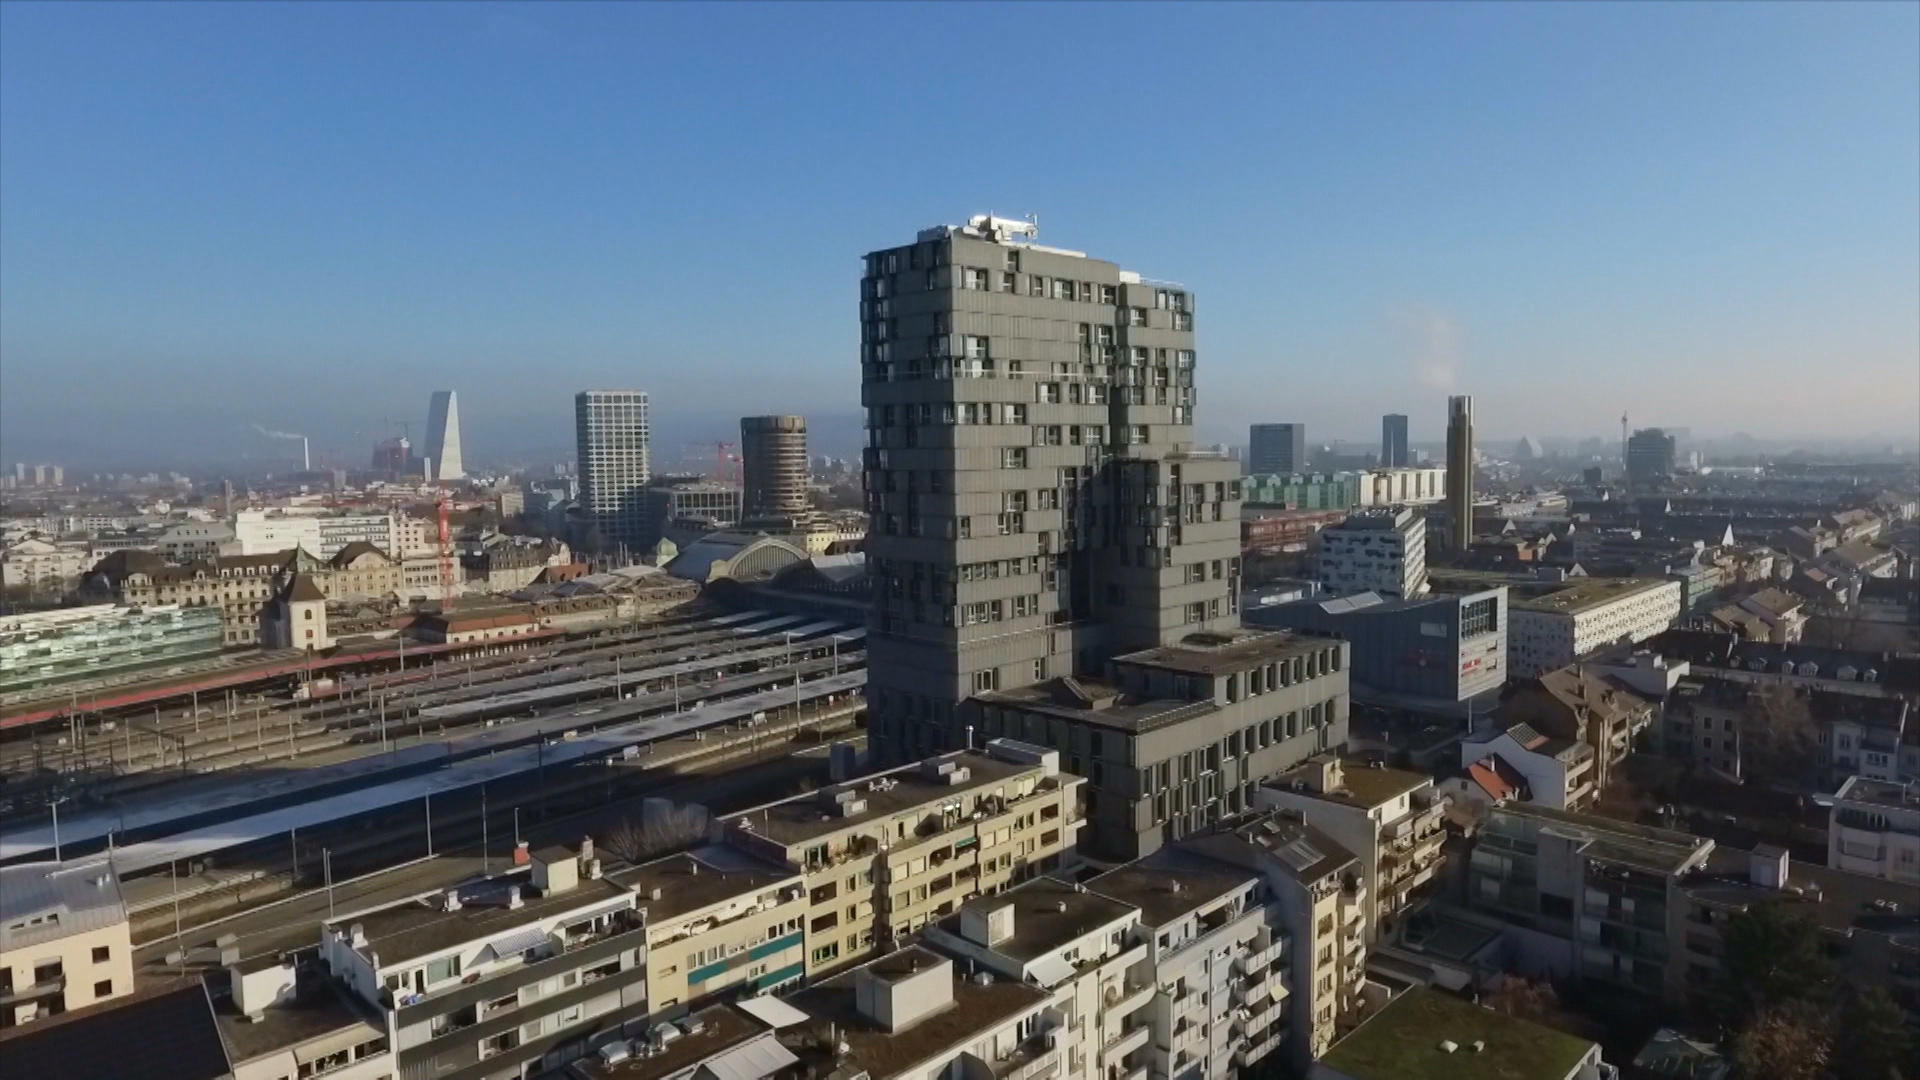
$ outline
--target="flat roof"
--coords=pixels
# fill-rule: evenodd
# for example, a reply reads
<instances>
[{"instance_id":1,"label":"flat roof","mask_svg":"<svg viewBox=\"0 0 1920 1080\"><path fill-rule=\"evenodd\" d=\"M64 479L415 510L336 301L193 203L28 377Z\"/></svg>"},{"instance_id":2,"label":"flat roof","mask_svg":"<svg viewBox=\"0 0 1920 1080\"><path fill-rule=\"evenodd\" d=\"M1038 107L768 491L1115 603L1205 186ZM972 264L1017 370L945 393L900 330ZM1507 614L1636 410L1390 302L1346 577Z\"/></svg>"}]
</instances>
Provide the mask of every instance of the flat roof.
<instances>
[{"instance_id":1,"label":"flat roof","mask_svg":"<svg viewBox=\"0 0 1920 1080\"><path fill-rule=\"evenodd\" d=\"M534 895L529 874L498 875L458 887L463 904L452 912L440 909L441 892L333 920L327 926L345 930L358 923L364 930L368 951L379 953L383 967L492 937L554 915L627 896L629 891L606 879L582 879L574 888L548 895ZM520 886L524 900L518 908L507 908L504 898L507 887Z\"/></svg>"},{"instance_id":2,"label":"flat roof","mask_svg":"<svg viewBox=\"0 0 1920 1080\"><path fill-rule=\"evenodd\" d=\"M968 979L958 964L952 967L951 1003L895 1032L884 1029L858 1011L855 980L862 970L872 969L889 983L909 972L902 968L908 962L930 963L945 959L913 946L788 996L787 1003L808 1014L816 1023L831 1024L840 1041L849 1047L844 1063L884 1080L974 1039L1047 1002L1050 994L1038 988L998 977L983 984Z\"/></svg>"},{"instance_id":3,"label":"flat roof","mask_svg":"<svg viewBox=\"0 0 1920 1080\"><path fill-rule=\"evenodd\" d=\"M1143 925L1156 928L1172 923L1256 880L1259 875L1211 859L1165 847L1146 858L1100 875L1086 882L1088 889L1139 909Z\"/></svg>"},{"instance_id":4,"label":"flat roof","mask_svg":"<svg viewBox=\"0 0 1920 1080\"><path fill-rule=\"evenodd\" d=\"M666 1043L663 1052L650 1056L632 1056L611 1066L595 1053L576 1061L573 1068L591 1080L602 1078L625 1080L657 1080L698 1065L712 1057L770 1031L767 1026L731 1005L713 1005L672 1024L678 1035ZM688 1027L699 1027L697 1032L689 1032ZM651 1025L650 1030L658 1029L660 1025Z\"/></svg>"},{"instance_id":5,"label":"flat roof","mask_svg":"<svg viewBox=\"0 0 1920 1080\"><path fill-rule=\"evenodd\" d=\"M1039 714L1136 733L1153 730L1207 714L1220 708L1211 700L1196 701L1172 698L1135 699L1103 680L1076 676L1071 680L1075 686L1090 695L1084 698L1063 691L1063 680L1058 679L1009 690L985 693L977 696L982 702Z\"/></svg>"},{"instance_id":6,"label":"flat roof","mask_svg":"<svg viewBox=\"0 0 1920 1080\"><path fill-rule=\"evenodd\" d=\"M1584 836L1589 842L1582 852L1588 856L1669 874L1677 873L1702 852L1712 849L1712 840L1684 832L1635 824L1589 814L1560 810L1533 803L1510 803L1493 809L1493 815L1533 819L1566 835Z\"/></svg>"},{"instance_id":7,"label":"flat roof","mask_svg":"<svg viewBox=\"0 0 1920 1080\"><path fill-rule=\"evenodd\" d=\"M1324 800L1372 809L1432 783L1432 777L1424 773L1385 767L1376 767L1368 760L1343 757L1340 761L1340 786L1331 792L1308 790L1293 793ZM1318 772L1312 764L1304 764L1280 774L1267 781L1265 787L1286 788L1295 780L1304 780Z\"/></svg>"},{"instance_id":8,"label":"flat roof","mask_svg":"<svg viewBox=\"0 0 1920 1080\"><path fill-rule=\"evenodd\" d=\"M1595 1047L1594 1043L1550 1027L1499 1013L1429 987L1416 987L1405 992L1331 1048L1321 1060L1324 1065L1357 1080L1566 1080ZM1452 1053L1440 1048L1444 1040L1457 1046ZM1484 1042L1484 1050L1472 1049L1475 1042Z\"/></svg>"},{"instance_id":9,"label":"flat roof","mask_svg":"<svg viewBox=\"0 0 1920 1080\"><path fill-rule=\"evenodd\" d=\"M1559 587L1545 592L1510 597L1510 607L1517 610L1564 614L1579 614L1641 592L1676 584L1666 579L1633 577L1609 578L1591 577L1570 579Z\"/></svg>"},{"instance_id":10,"label":"flat roof","mask_svg":"<svg viewBox=\"0 0 1920 1080\"><path fill-rule=\"evenodd\" d=\"M800 875L724 845L708 845L693 851L679 853L607 875L610 880L637 892L636 903L646 911L650 925L696 912L736 897L757 893L784 883L801 881ZM660 897L652 897L657 888Z\"/></svg>"},{"instance_id":11,"label":"flat roof","mask_svg":"<svg viewBox=\"0 0 1920 1080\"><path fill-rule=\"evenodd\" d=\"M983 947L1024 964L1126 918L1134 909L1131 905L1054 878L1041 876L1001 895L978 897L963 904L960 911L938 922L940 929L957 938L961 937L962 912L971 910L992 911L1011 905L1014 909L1014 935L1002 941Z\"/></svg>"},{"instance_id":12,"label":"flat roof","mask_svg":"<svg viewBox=\"0 0 1920 1080\"><path fill-rule=\"evenodd\" d=\"M1789 862L1786 891L1754 884L1749 877L1749 853L1738 849L1718 847L1700 869L1683 879L1682 889L1697 901L1741 908L1756 902L1779 902L1831 932L1846 934L1861 932L1884 934L1906 948L1920 951L1920 909L1916 909L1912 885L1809 863ZM1888 902L1898 905L1897 910L1883 907Z\"/></svg>"},{"instance_id":13,"label":"flat roof","mask_svg":"<svg viewBox=\"0 0 1920 1080\"><path fill-rule=\"evenodd\" d=\"M292 1000L278 1002L261 1012L259 1020L250 1020L238 1011L220 973L207 976L207 992L213 1004L215 1022L230 1059L237 1064L324 1038L342 1049L386 1036L384 1023L354 1002L330 981L322 978L299 978Z\"/></svg>"},{"instance_id":14,"label":"flat roof","mask_svg":"<svg viewBox=\"0 0 1920 1080\"><path fill-rule=\"evenodd\" d=\"M882 820L915 808L941 802L1030 773L1040 775L1036 765L1004 761L979 751L961 751L927 760L952 761L969 769L968 779L956 784L939 783L922 774L923 762L863 777L854 781L727 815L728 824L741 824L748 832L776 843L790 845ZM840 816L828 810L822 792L853 789L867 804L867 810L851 816ZM876 789L873 782L884 779L892 782Z\"/></svg>"},{"instance_id":15,"label":"flat roof","mask_svg":"<svg viewBox=\"0 0 1920 1080\"><path fill-rule=\"evenodd\" d=\"M1902 809L1920 814L1920 785L1895 783L1856 775L1849 778L1837 792L1835 798L1893 809Z\"/></svg>"},{"instance_id":16,"label":"flat roof","mask_svg":"<svg viewBox=\"0 0 1920 1080\"><path fill-rule=\"evenodd\" d=\"M12 1077L116 1077L137 1075L144 1080L219 1080L232 1074L204 987L199 979L178 979L138 989L133 996L100 1008L83 1009L33 1023L0 1030L0 1059Z\"/></svg>"},{"instance_id":17,"label":"flat roof","mask_svg":"<svg viewBox=\"0 0 1920 1080\"><path fill-rule=\"evenodd\" d=\"M1244 670L1275 660L1313 653L1336 643L1330 638L1305 636L1283 631L1242 630L1191 633L1178 642L1115 657L1116 663L1159 668L1193 674L1215 675Z\"/></svg>"}]
</instances>

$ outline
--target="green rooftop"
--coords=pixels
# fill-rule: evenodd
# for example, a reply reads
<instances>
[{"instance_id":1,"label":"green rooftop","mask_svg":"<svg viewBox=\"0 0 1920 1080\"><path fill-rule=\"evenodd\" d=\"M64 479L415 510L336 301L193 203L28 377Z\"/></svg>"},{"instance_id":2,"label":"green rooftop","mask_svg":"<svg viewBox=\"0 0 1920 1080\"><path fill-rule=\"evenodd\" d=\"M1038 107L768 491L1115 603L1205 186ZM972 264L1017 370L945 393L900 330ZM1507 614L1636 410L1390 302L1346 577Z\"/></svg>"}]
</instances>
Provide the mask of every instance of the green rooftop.
<instances>
[{"instance_id":1,"label":"green rooftop","mask_svg":"<svg viewBox=\"0 0 1920 1080\"><path fill-rule=\"evenodd\" d=\"M1595 1046L1592 1042L1539 1024L1498 1013L1437 990L1415 986L1330 1049L1320 1064L1354 1080L1568 1080ZM1444 1040L1458 1047L1451 1054L1440 1048ZM1485 1043L1482 1051L1472 1049L1476 1040Z\"/></svg>"}]
</instances>

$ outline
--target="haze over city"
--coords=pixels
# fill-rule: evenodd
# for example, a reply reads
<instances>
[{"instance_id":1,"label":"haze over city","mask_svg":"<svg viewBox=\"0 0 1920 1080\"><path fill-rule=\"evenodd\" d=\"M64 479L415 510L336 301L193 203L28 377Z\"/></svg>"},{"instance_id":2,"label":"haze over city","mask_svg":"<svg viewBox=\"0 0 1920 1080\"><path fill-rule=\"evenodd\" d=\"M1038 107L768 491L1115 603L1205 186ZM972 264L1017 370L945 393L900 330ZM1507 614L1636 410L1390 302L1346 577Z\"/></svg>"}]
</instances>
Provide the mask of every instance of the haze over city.
<instances>
[{"instance_id":1,"label":"haze over city","mask_svg":"<svg viewBox=\"0 0 1920 1080\"><path fill-rule=\"evenodd\" d=\"M1910 445L1920 424L1920 9L1912 5L1184 6L1176 17L1144 7L967 6L7 5L0 8L0 431L7 459L179 463L280 454L253 426L284 427L293 404L320 460L358 461L439 386L459 387L471 453L505 462L567 455L570 394L580 386L644 385L678 441L722 437L740 411L804 411L858 439L856 256L914 228L979 212L1038 217L1041 242L1107 252L1194 289L1204 318L1200 439L1237 443L1251 419L1301 414L1315 439L1372 439L1381 410L1410 413L1416 442L1439 443L1446 393L1475 393L1482 430L1498 436L1616 436L1619 414L1716 435Z\"/></svg>"}]
</instances>

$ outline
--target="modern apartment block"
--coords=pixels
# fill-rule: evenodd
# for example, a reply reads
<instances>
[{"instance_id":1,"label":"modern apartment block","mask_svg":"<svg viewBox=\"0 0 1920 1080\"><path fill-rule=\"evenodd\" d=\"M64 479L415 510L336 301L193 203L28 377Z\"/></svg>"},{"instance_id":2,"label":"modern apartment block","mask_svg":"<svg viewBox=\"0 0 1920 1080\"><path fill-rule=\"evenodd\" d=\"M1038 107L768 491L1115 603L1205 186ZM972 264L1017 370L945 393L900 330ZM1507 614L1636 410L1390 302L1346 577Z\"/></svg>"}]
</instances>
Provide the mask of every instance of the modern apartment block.
<instances>
[{"instance_id":1,"label":"modern apartment block","mask_svg":"<svg viewBox=\"0 0 1920 1080\"><path fill-rule=\"evenodd\" d=\"M637 893L636 905L646 925L647 1012L654 1018L674 1019L736 987L749 994L767 993L799 982L805 971L805 925L809 897L801 874L786 866L770 864L726 845L707 845L609 875L610 880Z\"/></svg>"},{"instance_id":2,"label":"modern apartment block","mask_svg":"<svg viewBox=\"0 0 1920 1080\"><path fill-rule=\"evenodd\" d=\"M862 464L871 524L865 543L876 597L870 625L869 738L882 760L908 760L963 744L967 697L1096 669L1106 657L1237 624L1240 479L1234 462L1191 450L1195 397L1194 308L1191 293L1076 252L1034 244L1031 224L981 216L966 225L924 229L913 243L866 255L861 304L863 394L869 439Z\"/></svg>"},{"instance_id":3,"label":"modern apartment block","mask_svg":"<svg viewBox=\"0 0 1920 1080\"><path fill-rule=\"evenodd\" d=\"M647 1014L647 930L637 907L638 894L600 876L600 864L587 845L579 854L556 848L534 853L530 873L497 875L432 896L342 916L321 926L320 959L351 993L380 1014L401 1076L429 1076L439 1080L515 1080L551 1069L580 1056Z\"/></svg>"},{"instance_id":4,"label":"modern apartment block","mask_svg":"<svg viewBox=\"0 0 1920 1080\"><path fill-rule=\"evenodd\" d=\"M1146 961L1149 950L1137 908L1082 885L1044 876L1000 894L969 900L957 913L927 927L923 944L966 962L970 970L1042 989L1050 995L1049 1008L1061 1021L1051 1029L1066 1077L1121 1076L1147 1068L1153 1027L1149 1007L1156 1002L1156 988Z\"/></svg>"},{"instance_id":5,"label":"modern apartment block","mask_svg":"<svg viewBox=\"0 0 1920 1080\"><path fill-rule=\"evenodd\" d=\"M1067 770L1088 779L1086 802L1090 850L1115 859L1137 858L1252 807L1254 788L1262 781L1345 742L1349 709L1348 646L1337 640L1238 630L1188 636L1178 643L1115 657L1102 677L1083 675L978 696L978 727L983 738L1007 737L1060 749Z\"/></svg>"},{"instance_id":6,"label":"modern apartment block","mask_svg":"<svg viewBox=\"0 0 1920 1080\"><path fill-rule=\"evenodd\" d=\"M1265 885L1268 933L1258 936L1234 962L1236 973L1249 980L1240 999L1229 1003L1247 1009L1250 1015L1235 1020L1256 1051L1276 1035L1275 1025L1284 1025L1294 1075L1304 1075L1310 1061L1318 1059L1334 1041L1341 1026L1356 1017L1368 995L1365 976L1367 895L1355 855L1293 811L1271 811L1246 818L1229 830L1186 841L1177 850L1257 873ZM1258 998L1262 990L1284 1010L1267 1013ZM1171 872L1185 877L1185 867L1173 867Z\"/></svg>"},{"instance_id":7,"label":"modern apartment block","mask_svg":"<svg viewBox=\"0 0 1920 1080\"><path fill-rule=\"evenodd\" d=\"M1384 767L1374 763L1322 755L1277 778L1255 794L1261 806L1296 812L1356 857L1366 899L1362 905L1368 943L1377 940L1384 924L1407 908L1415 892L1435 879L1442 856L1447 797L1436 792L1431 775Z\"/></svg>"},{"instance_id":8,"label":"modern apartment block","mask_svg":"<svg viewBox=\"0 0 1920 1080\"><path fill-rule=\"evenodd\" d=\"M1355 505L1366 507L1416 506L1436 504L1445 501L1447 472L1445 468L1404 466L1402 467L1369 469L1351 475L1355 478Z\"/></svg>"},{"instance_id":9,"label":"modern apartment block","mask_svg":"<svg viewBox=\"0 0 1920 1080\"><path fill-rule=\"evenodd\" d=\"M1471 396L1460 395L1448 397L1446 477L1446 498L1449 515L1448 545L1453 551L1463 553L1471 547L1473 536L1473 496L1474 438Z\"/></svg>"},{"instance_id":10,"label":"modern apartment block","mask_svg":"<svg viewBox=\"0 0 1920 1080\"><path fill-rule=\"evenodd\" d=\"M1285 931L1257 872L1173 848L1090 879L1085 888L1135 908L1147 952L1142 980L1158 991L1143 1013L1152 1034L1147 1043L1121 1062L1120 1075L1129 1075L1143 1067L1150 1076L1224 1080L1280 1048L1288 1034L1286 964L1289 960Z\"/></svg>"},{"instance_id":11,"label":"modern apartment block","mask_svg":"<svg viewBox=\"0 0 1920 1080\"><path fill-rule=\"evenodd\" d=\"M810 506L806 419L797 415L744 416L741 420L741 459L746 516L751 517L792 517L806 513Z\"/></svg>"},{"instance_id":12,"label":"modern apartment block","mask_svg":"<svg viewBox=\"0 0 1920 1080\"><path fill-rule=\"evenodd\" d=\"M1895 882L1920 885L1920 788L1911 783L1899 784L1856 776L1848 779L1835 795L1829 816L1827 865L1831 868L1865 874Z\"/></svg>"},{"instance_id":13,"label":"modern apartment block","mask_svg":"<svg viewBox=\"0 0 1920 1080\"><path fill-rule=\"evenodd\" d=\"M911 945L784 998L806 1027L831 1034L831 1039L814 1038L801 1048L802 1075L877 1080L932 1080L949 1077L1001 1080L1049 1080L1067 1076L1059 1020L1048 1016L1051 995L1045 989L977 970L970 974L952 959Z\"/></svg>"},{"instance_id":14,"label":"modern apartment block","mask_svg":"<svg viewBox=\"0 0 1920 1080\"><path fill-rule=\"evenodd\" d=\"M728 845L801 874L806 891L807 977L879 952L952 913L973 896L992 893L1071 861L1080 825L1079 777L1060 771L1058 753L999 739L982 751L959 751L728 816L722 827Z\"/></svg>"},{"instance_id":15,"label":"modern apartment block","mask_svg":"<svg viewBox=\"0 0 1920 1080\"><path fill-rule=\"evenodd\" d=\"M595 545L607 551L623 545L636 552L648 542L647 513L650 466L648 394L638 390L589 390L575 395L576 450L581 502Z\"/></svg>"},{"instance_id":16,"label":"modern apartment block","mask_svg":"<svg viewBox=\"0 0 1920 1080\"><path fill-rule=\"evenodd\" d=\"M68 864L38 863L0 867L0 1029L7 1029L86 1007L134 992L134 977L128 918L118 879L110 860L105 858Z\"/></svg>"},{"instance_id":17,"label":"modern apartment block","mask_svg":"<svg viewBox=\"0 0 1920 1080\"><path fill-rule=\"evenodd\" d=\"M1380 465L1387 469L1404 468L1412 464L1408 433L1408 417L1403 414L1385 414L1382 419L1382 447Z\"/></svg>"},{"instance_id":18,"label":"modern apartment block","mask_svg":"<svg viewBox=\"0 0 1920 1080\"><path fill-rule=\"evenodd\" d=\"M430 480L451 481L465 479L456 392L451 390L443 390L432 393L426 429L426 438L422 451L431 471Z\"/></svg>"},{"instance_id":19,"label":"modern apartment block","mask_svg":"<svg viewBox=\"0 0 1920 1080\"><path fill-rule=\"evenodd\" d=\"M1411 598L1426 591L1426 525L1423 516L1407 508L1362 510L1353 513L1341 524L1322 529L1317 535L1317 579L1329 594L1337 596L1370 591L1389 598Z\"/></svg>"},{"instance_id":20,"label":"modern apartment block","mask_svg":"<svg viewBox=\"0 0 1920 1080\"><path fill-rule=\"evenodd\" d=\"M1469 860L1468 899L1475 907L1534 934L1527 959L1532 967L1658 997L1677 994L1684 964L1679 940L1680 886L1686 875L1705 866L1714 841L1684 833L1518 802L1491 808Z\"/></svg>"}]
</instances>

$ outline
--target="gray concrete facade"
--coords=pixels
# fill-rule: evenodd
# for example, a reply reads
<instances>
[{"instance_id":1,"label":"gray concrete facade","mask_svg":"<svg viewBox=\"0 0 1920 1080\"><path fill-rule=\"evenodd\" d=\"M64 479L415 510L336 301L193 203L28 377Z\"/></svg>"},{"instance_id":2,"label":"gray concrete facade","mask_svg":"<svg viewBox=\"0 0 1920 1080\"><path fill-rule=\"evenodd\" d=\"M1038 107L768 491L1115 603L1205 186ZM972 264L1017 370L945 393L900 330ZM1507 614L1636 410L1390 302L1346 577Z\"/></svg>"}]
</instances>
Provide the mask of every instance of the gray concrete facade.
<instances>
[{"instance_id":1,"label":"gray concrete facade","mask_svg":"<svg viewBox=\"0 0 1920 1080\"><path fill-rule=\"evenodd\" d=\"M909 760L960 744L967 716L960 706L972 694L1016 688L1097 667L1114 652L1154 645L1192 630L1237 627L1239 480L1234 462L1190 452L1195 394L1192 295L1077 252L1037 246L1027 223L980 217L968 225L922 230L915 243L866 255L861 304L863 397L869 431L863 473L871 521L866 548L876 596L870 624L869 737L882 760Z\"/></svg>"},{"instance_id":2,"label":"gray concrete facade","mask_svg":"<svg viewBox=\"0 0 1920 1080\"><path fill-rule=\"evenodd\" d=\"M1248 471L1250 475L1290 475L1308 472L1308 457L1305 436L1305 425L1300 423L1262 423L1250 425Z\"/></svg>"},{"instance_id":3,"label":"gray concrete facade","mask_svg":"<svg viewBox=\"0 0 1920 1080\"><path fill-rule=\"evenodd\" d=\"M1417 707L1425 703L1447 710L1502 686L1507 675L1507 589L1496 588L1482 591L1395 600L1369 594L1330 600L1311 599L1262 608L1249 614L1248 621L1261 627L1335 635L1351 643L1353 684L1363 701L1375 695L1375 703Z\"/></svg>"},{"instance_id":4,"label":"gray concrete facade","mask_svg":"<svg viewBox=\"0 0 1920 1080\"><path fill-rule=\"evenodd\" d=\"M742 417L740 443L745 516L751 517L804 514L809 508L808 483L807 427L805 418L796 414Z\"/></svg>"},{"instance_id":5,"label":"gray concrete facade","mask_svg":"<svg viewBox=\"0 0 1920 1080\"><path fill-rule=\"evenodd\" d=\"M1450 519L1447 535L1450 547L1457 552L1464 552L1472 545L1473 527L1472 514L1473 496L1474 443L1471 396L1460 395L1448 397L1447 456L1447 503Z\"/></svg>"},{"instance_id":6,"label":"gray concrete facade","mask_svg":"<svg viewBox=\"0 0 1920 1080\"><path fill-rule=\"evenodd\" d=\"M636 390L590 390L576 394L575 409L578 472L581 486L580 503L590 522L589 546L609 550L622 545L636 552L649 540L647 493L650 477L648 394Z\"/></svg>"}]
</instances>

